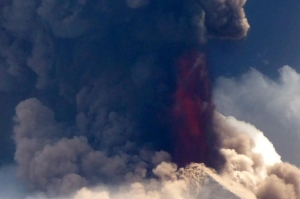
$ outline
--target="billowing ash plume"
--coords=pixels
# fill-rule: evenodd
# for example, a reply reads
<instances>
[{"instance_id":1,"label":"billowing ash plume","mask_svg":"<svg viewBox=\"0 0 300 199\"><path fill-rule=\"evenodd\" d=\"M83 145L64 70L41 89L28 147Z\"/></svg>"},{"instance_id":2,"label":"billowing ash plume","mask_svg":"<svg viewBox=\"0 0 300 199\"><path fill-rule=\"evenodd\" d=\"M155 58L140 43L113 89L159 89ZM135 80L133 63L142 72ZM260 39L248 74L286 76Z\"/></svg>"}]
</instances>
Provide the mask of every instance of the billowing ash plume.
<instances>
[{"instance_id":1,"label":"billowing ash plume","mask_svg":"<svg viewBox=\"0 0 300 199\"><path fill-rule=\"evenodd\" d=\"M299 190L300 184L299 178L300 174L300 170L295 166L288 163L281 162L280 158L269 141L261 136L257 139L251 139L251 135L257 137L262 133L249 124L238 121L233 118L227 118L219 114L215 114L215 127L220 134L225 137L221 138L223 150L221 149L226 158L227 162L222 172L221 173L224 177L240 183L249 190L250 190L259 198L265 199L266 198L276 198L280 199L285 198L299 198L300 194ZM255 147L260 142L262 143L267 147L259 149Z\"/></svg>"},{"instance_id":2,"label":"billowing ash plume","mask_svg":"<svg viewBox=\"0 0 300 199\"><path fill-rule=\"evenodd\" d=\"M191 188L196 184L191 183L193 172L190 167L178 169L173 160L181 166L185 166L193 161L205 163L216 168L224 179L238 182L261 198L269 198L269 189L280 185L284 193L289 193L290 198L299 197L298 180L291 176L299 171L292 166L281 162L279 157L273 154L277 165L269 167L255 151L254 142L245 134L235 133L235 127L229 127L222 116L214 115L210 88L205 61L200 63L201 56L205 57L205 41L211 37L226 39L238 39L245 36L249 27L243 8L246 0L189 0L185 1L133 0L27 0L7 0L0 3L1 15L0 44L0 76L1 102L6 105L1 114L4 135L0 145L10 141L12 131L16 150L11 149L14 145L1 152L3 162L12 162L12 153L18 166L18 174L32 190L44 192L46 197L73 193L74 198L94 197L113 198L184 198L197 196ZM189 140L195 133L198 140L190 146L186 143L180 148L180 136L190 135ZM227 161L217 165L209 159L214 153L219 161L223 156ZM105 184L103 191L94 191L85 187L95 187L100 184ZM183 160L182 149L187 149L191 158ZM196 95L188 89L204 89ZM192 118L184 121L178 113ZM174 131L176 125L182 126L181 131ZM191 129L185 128L190 124L194 125ZM174 144L174 132L178 137ZM200 143L202 147L195 147L195 143ZM178 103L181 110L176 112ZM269 182L276 181L275 185Z\"/></svg>"},{"instance_id":3,"label":"billowing ash plume","mask_svg":"<svg viewBox=\"0 0 300 199\"><path fill-rule=\"evenodd\" d=\"M188 48L202 48L207 37L212 36L235 39L245 35L249 27L243 9L244 1L183 1L129 0L125 1L66 0L62 1L34 0L27 1L15 0L1 1L1 48L0 83L1 93L10 99L4 115L8 112L11 118L15 107L14 127L3 119L6 143L13 130L16 149L14 159L19 165L19 175L32 189L44 191L52 194L69 193L81 187L95 185L100 182L113 184L126 182L139 181L146 177L151 177L151 169L162 162L172 160L168 152L172 152L173 144L169 142L171 125L169 113L173 103L173 94L176 89L176 58ZM11 161L13 150L8 149L1 154L6 161Z\"/></svg>"},{"instance_id":4,"label":"billowing ash plume","mask_svg":"<svg viewBox=\"0 0 300 199\"><path fill-rule=\"evenodd\" d=\"M218 175L212 170L206 167L202 164L191 164L185 168L178 169L175 164L163 162L151 171L158 178L152 178L138 182L127 183L122 186L112 186L102 185L92 188L82 188L64 199L76 199L95 198L100 197L108 199L134 198L135 199L141 198L146 199L151 198L160 199L165 198L176 199L199 198L208 198L212 192L215 197L221 197L229 194L227 198L244 198L248 199L263 198L292 198L294 199L299 198L299 169L287 163L282 163L278 155L269 141L264 137L262 133L251 125L245 122L239 121L232 117L226 117L218 113L214 113L214 127L217 132L222 134L222 147L221 151L227 159L226 165ZM201 182L206 182L212 178L219 183L219 189L215 189L217 184L208 185ZM38 195L25 199L45 198L49 198L43 195ZM261 144L269 147L261 148L257 148ZM233 195L226 192L222 192L224 189L230 191ZM258 137L254 140L250 137ZM264 153L268 155L260 155ZM205 177L209 174L209 178ZM219 190L221 195L218 195Z\"/></svg>"},{"instance_id":5,"label":"billowing ash plume","mask_svg":"<svg viewBox=\"0 0 300 199\"><path fill-rule=\"evenodd\" d=\"M283 159L287 159L293 163L298 163L298 157L293 155L292 151L299 140L298 135L298 122L297 115L299 111L297 104L299 74L289 66L285 66L279 70L280 74L279 82L272 80L263 75L254 68L239 78L220 78L215 91L217 106L221 110L227 114L232 114L240 118L251 121L265 131L265 132L275 144L279 143L278 151L280 151ZM263 180L256 181L252 174L250 180L257 183L252 189L255 191L258 198L299 198L299 168L288 163L282 163L279 157L273 151L268 143L264 143L252 127L250 128L242 123L238 124L233 118L228 119L233 127L230 132L245 132L255 141L257 149L253 150L264 156L270 158L264 158L267 165ZM253 158L248 158L248 160L244 158L243 165L248 165L245 173L249 176L249 168L254 169L248 166L253 164ZM251 110L244 105L249 105L253 103L256 104L257 109ZM239 146L245 148L247 142L241 142L241 138L231 143L245 143ZM257 117L253 117L253 112L257 112L259 108L259 113ZM276 121L273 126L267 127L272 121ZM277 138L282 138L281 146ZM290 146L289 150L284 150L288 144ZM263 123L259 122L261 118L265 118ZM239 178L246 175L238 174ZM235 96L238 92L240 97ZM233 164L232 167L236 168L237 166ZM235 158L226 158L232 160ZM234 90L234 94L230 91ZM265 147L257 147L260 145ZM245 155L245 152L240 153ZM263 152L258 151L263 150Z\"/></svg>"},{"instance_id":6,"label":"billowing ash plume","mask_svg":"<svg viewBox=\"0 0 300 199\"><path fill-rule=\"evenodd\" d=\"M239 78L221 78L217 81L217 85L215 91L215 100L218 110L224 114L228 115L232 115L242 120L247 121L253 124L258 128L263 131L276 147L277 151L282 155L283 160L298 165L300 164L300 158L297 153L300 149L299 143L299 115L300 111L299 100L300 93L298 87L300 80L300 76L298 72L289 66L284 66L279 71L279 77L275 80L271 79L254 69L250 70ZM255 108L250 108L254 104L255 104Z\"/></svg>"}]
</instances>

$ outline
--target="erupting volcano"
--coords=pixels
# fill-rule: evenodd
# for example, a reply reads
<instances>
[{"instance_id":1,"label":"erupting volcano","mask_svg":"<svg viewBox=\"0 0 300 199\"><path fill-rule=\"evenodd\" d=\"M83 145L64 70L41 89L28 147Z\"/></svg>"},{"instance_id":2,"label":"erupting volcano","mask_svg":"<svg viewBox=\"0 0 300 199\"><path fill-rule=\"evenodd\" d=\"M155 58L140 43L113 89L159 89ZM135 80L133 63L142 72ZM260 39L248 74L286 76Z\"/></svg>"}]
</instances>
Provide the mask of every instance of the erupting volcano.
<instances>
[{"instance_id":1,"label":"erupting volcano","mask_svg":"<svg viewBox=\"0 0 300 199\"><path fill-rule=\"evenodd\" d=\"M200 162L211 165L211 147L209 145L209 141L212 136L212 132L210 126L214 107L212 101L211 87L207 69L206 66L206 59L205 54L195 49L186 51L182 56L178 57L177 66L177 88L174 95L174 104L172 108L173 130L173 136L175 141L173 155L175 162L180 166L185 166L192 162Z\"/></svg>"},{"instance_id":2,"label":"erupting volcano","mask_svg":"<svg viewBox=\"0 0 300 199\"><path fill-rule=\"evenodd\" d=\"M5 105L0 110L0 178L4 179L2 166L7 163L12 164L24 184L20 185L29 193L21 193L17 196L6 196L1 192L9 186L6 179L2 187L0 181L0 198L27 199L53 198L84 199L98 198L105 199L183 199L210 198L218 192L225 198L224 188L231 195L242 195L244 199L245 192L252 192L253 198L283 198L295 199L300 198L300 171L296 167L283 163L277 158L273 163L279 163L270 169L264 163L263 158L254 152L256 137L252 139L250 135L264 135L256 129L248 124L220 114L215 111L212 96L212 88L206 58L209 52L209 39L239 39L245 37L250 27L244 11L245 0L184 0L172 1L150 0L103 0L99 1L89 0L4 0L0 5L0 103ZM235 194L233 188L231 181L235 182L246 189L242 194ZM286 193L281 197L273 197L272 193ZM267 145L262 143L264 152ZM280 157L273 149L275 156Z\"/></svg>"}]
</instances>

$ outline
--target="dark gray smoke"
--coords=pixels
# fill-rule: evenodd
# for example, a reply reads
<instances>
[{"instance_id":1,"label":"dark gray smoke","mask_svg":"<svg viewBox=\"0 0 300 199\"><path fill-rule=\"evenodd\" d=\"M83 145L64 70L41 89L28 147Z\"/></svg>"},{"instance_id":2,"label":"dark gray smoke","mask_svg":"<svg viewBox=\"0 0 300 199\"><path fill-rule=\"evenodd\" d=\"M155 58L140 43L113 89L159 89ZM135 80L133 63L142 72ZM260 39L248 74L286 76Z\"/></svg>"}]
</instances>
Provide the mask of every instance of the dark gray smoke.
<instances>
[{"instance_id":1,"label":"dark gray smoke","mask_svg":"<svg viewBox=\"0 0 300 199\"><path fill-rule=\"evenodd\" d=\"M44 191L53 194L68 193L84 186L95 185L100 182L105 183L117 183L137 181L150 176L149 171L163 161L170 161L171 157L166 151L170 150L168 131L168 108L172 102L171 95L174 90L174 60L184 49L194 47L202 49L207 38L214 37L236 39L245 36L249 27L243 8L245 0L189 0L185 1L133 0L4 0L0 2L0 35L0 87L2 108L0 125L2 134L0 158L2 163L13 161L13 156L18 165L19 176L34 190ZM14 136L15 146L10 139Z\"/></svg>"}]
</instances>

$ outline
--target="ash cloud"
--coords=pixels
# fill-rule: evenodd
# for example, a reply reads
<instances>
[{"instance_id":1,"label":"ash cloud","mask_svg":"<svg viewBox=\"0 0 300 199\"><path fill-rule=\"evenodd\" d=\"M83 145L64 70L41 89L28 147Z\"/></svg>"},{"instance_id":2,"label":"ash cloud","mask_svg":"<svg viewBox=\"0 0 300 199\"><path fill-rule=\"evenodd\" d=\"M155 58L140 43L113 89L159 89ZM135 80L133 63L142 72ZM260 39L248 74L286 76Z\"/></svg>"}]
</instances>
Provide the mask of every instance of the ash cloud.
<instances>
[{"instance_id":1,"label":"ash cloud","mask_svg":"<svg viewBox=\"0 0 300 199\"><path fill-rule=\"evenodd\" d=\"M296 132L298 123L296 118L297 112L297 83L300 75L288 65L279 70L280 74L279 80L275 81L270 79L254 69L238 78L220 78L215 91L215 95L218 109L226 113L240 118L244 118L255 123L257 127L266 129L266 134L271 139L276 135L286 137L280 141L286 145L292 146L298 142L298 139L294 137ZM232 179L239 182L256 194L257 198L299 198L299 168L287 162L281 162L280 157L268 143L264 143L267 148L257 147L257 151L253 146L253 142L260 145L256 142L263 139L256 139L259 131L253 132L246 132L251 129L254 130L252 126L247 127L246 123L236 122L232 122L232 117L228 117L225 121L226 117L217 115L217 123L215 126L219 129L218 132L222 132L221 136L227 135L230 140L222 138L225 149L222 150L227 158L227 166L224 167L224 173L230 173L228 176ZM274 140L274 145L283 158L297 164L297 157L290 151L283 150L282 145ZM265 158L262 162L259 155L273 157L273 164L266 164L270 161ZM245 136L246 134L253 138L251 140ZM245 132L244 135L234 132ZM287 140L294 138L292 142ZM264 149L264 153L259 151ZM246 107L252 107L251 110Z\"/></svg>"},{"instance_id":2,"label":"ash cloud","mask_svg":"<svg viewBox=\"0 0 300 199\"><path fill-rule=\"evenodd\" d=\"M234 119L231 117L226 117L218 113L215 116L215 125L216 131L220 133L223 137L222 142L222 147L221 151L225 155L227 162L221 174L225 179L228 178L241 184L246 188L254 193L257 198L276 198L280 199L289 198L300 198L299 188L300 184L299 178L300 176L300 169L297 167L286 162L281 162L280 157L272 146L271 148L269 139L263 139L264 145L270 147L262 148L259 150L255 149L255 145L259 145L262 139L258 140L252 139L249 135L250 130L252 135L262 133L256 129L251 125ZM272 164L269 158L263 153L267 152L269 156L273 157Z\"/></svg>"},{"instance_id":3,"label":"ash cloud","mask_svg":"<svg viewBox=\"0 0 300 199\"><path fill-rule=\"evenodd\" d=\"M93 187L101 183L118 186L132 184L126 197L149 198L186 198L185 192L189 185L178 177L176 166L170 163L172 159L168 152L173 148L170 143L168 110L172 104L172 95L176 87L174 60L187 48L205 48L205 41L212 37L224 39L238 39L246 35L249 27L243 8L245 0L160 1L156 0L104 0L100 1L90 0L28 0L8 0L0 3L1 14L0 21L0 84L1 94L9 96L10 102L0 118L13 118L14 125L2 119L6 142L12 141L7 137L13 136L16 150L6 151L5 162L12 162L12 155L18 164L18 176L24 180L31 190L45 192L46 197L69 194L85 186L76 197L97 196L87 187ZM239 176L232 169L231 165L239 165L243 177L231 179L239 182L252 191L251 178L257 178L257 170L264 168L263 160L255 152L255 144L243 134L232 139L224 138L222 153L228 160L224 172L234 176ZM110 198L110 191L99 193L98 197ZM283 181L291 182L274 171L271 175L275 175ZM274 153L270 143L270 153ZM274 160L279 160L275 153Z\"/></svg>"},{"instance_id":4,"label":"ash cloud","mask_svg":"<svg viewBox=\"0 0 300 199\"><path fill-rule=\"evenodd\" d=\"M271 79L254 69L252 69L238 78L219 78L214 93L217 109L225 115L231 115L239 119L247 121L253 124L258 128L262 130L275 146L278 151L282 156L284 160L297 165L298 167L300 164L300 160L297 151L299 151L299 115L300 111L299 106L299 91L298 87L299 83L299 75L297 71L288 66L284 66L279 71L279 78L275 80Z\"/></svg>"},{"instance_id":5,"label":"ash cloud","mask_svg":"<svg viewBox=\"0 0 300 199\"><path fill-rule=\"evenodd\" d=\"M136 0L111 1L77 0L49 1L45 0L8 0L0 3L1 15L0 44L0 88L3 95L2 103L7 105L1 113L1 121L5 142L9 142L9 137L13 135L16 150L8 150L0 156L4 163L12 161L12 155L15 151L14 159L18 164L18 174L32 190L44 193L29 198L48 198L71 194L74 199L98 197L107 198L168 198L181 199L190 197L191 192L201 190L197 183L198 171L190 171L190 167L178 169L171 163L172 159L168 152L172 146L168 142L168 109L172 103L172 95L175 86L174 73L174 60L186 49L193 47L204 48L206 40L211 37L226 39L238 39L246 35L249 27L244 11L245 0L180 1ZM221 152L227 160L219 177L225 180L236 182L260 198L299 198L299 169L287 163L283 163L271 144L260 131L249 124L216 114L214 118L214 127L221 139ZM276 98L277 90L287 92L285 96L290 96L295 90L287 90L297 84L298 76L291 68L286 67L282 69L282 78L279 83L273 82L254 71L239 82L248 89L248 81L261 95L264 100L277 99L269 108L277 113L284 113L288 119L297 117L294 111L297 104L295 100L286 108L281 108L286 98ZM222 79L215 95L219 100L222 88L229 88L226 93L232 90L237 94L238 88L234 80ZM265 118L280 121L272 111ZM229 99L230 109L240 101ZM104 188L91 189L101 183L105 184ZM259 89L268 87L270 92L265 92ZM186 178L179 174L191 172ZM13 125L8 121L14 114ZM268 129L257 126L268 134ZM261 82L264 87L254 86ZM268 146L267 151L261 145ZM294 128L293 123L287 126ZM226 110L219 109L226 114Z\"/></svg>"},{"instance_id":6,"label":"ash cloud","mask_svg":"<svg viewBox=\"0 0 300 199\"><path fill-rule=\"evenodd\" d=\"M247 0L231 0L225 1L221 0L215 1L205 0L203 1L199 1L200 4L202 4L205 10L205 16L207 29L210 36L215 36L223 38L235 39L239 39L245 36L247 32L250 27L247 20L243 7Z\"/></svg>"},{"instance_id":7,"label":"ash cloud","mask_svg":"<svg viewBox=\"0 0 300 199\"><path fill-rule=\"evenodd\" d=\"M139 180L145 177L147 169L150 165L157 164L170 158L166 152L154 152L141 149L134 149L140 151L133 151L133 143L125 143L129 136L123 138L116 133L126 132L122 126L122 118L119 118L116 113L108 113L108 118L112 121L104 122L110 127L102 131L104 139L109 133L109 138L103 140L103 144L96 143L103 148L97 150L91 146L94 143L88 143L88 137L81 135L75 136L75 128L67 127L63 124L57 123L54 118L54 112L42 105L42 103L36 99L32 98L21 102L16 108L16 115L15 119L16 125L14 129L17 146L15 157L16 162L19 164L19 175L23 178L28 180L33 189L45 191L51 194L62 194L71 192L82 187L95 184L100 181L114 183L125 181ZM134 154L130 156L130 152Z\"/></svg>"},{"instance_id":8,"label":"ash cloud","mask_svg":"<svg viewBox=\"0 0 300 199\"><path fill-rule=\"evenodd\" d=\"M264 149L255 147L263 142L266 146L270 145L270 141L264 137L262 132L254 128L251 124L236 120L232 117L226 117L216 112L214 116L214 128L222 137L222 147L221 151L224 155L227 161L225 166L222 171L218 175L213 171L202 164L192 164L184 168L177 169L176 165L172 163L163 162L155 167L152 171L154 175L158 177L122 185L123 186L112 186L102 185L92 188L86 187L74 192L69 196L62 197L71 199L101 197L108 199L129 198L141 198L145 199L150 198L172 198L176 199L197 198L201 196L201 198L206 198L214 188L200 183L205 176L203 172L208 173L224 187L234 193L248 199L261 198L276 198L280 199L289 198L299 198L299 181L300 169L288 163L284 163L280 161L279 156L272 146ZM36 195L38 196L27 197L27 199L42 198L50 198L44 195ZM266 150L273 159L271 162L270 157L263 155ZM253 135L260 135L260 139L252 139Z\"/></svg>"}]
</instances>

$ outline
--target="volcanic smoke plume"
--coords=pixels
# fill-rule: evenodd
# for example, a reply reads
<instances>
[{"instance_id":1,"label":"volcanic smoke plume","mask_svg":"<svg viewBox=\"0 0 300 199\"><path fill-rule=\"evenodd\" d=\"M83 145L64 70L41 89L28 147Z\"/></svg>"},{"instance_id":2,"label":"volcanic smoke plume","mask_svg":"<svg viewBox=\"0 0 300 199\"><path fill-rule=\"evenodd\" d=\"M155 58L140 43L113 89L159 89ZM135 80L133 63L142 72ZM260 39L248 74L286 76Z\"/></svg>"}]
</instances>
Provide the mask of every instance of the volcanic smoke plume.
<instances>
[{"instance_id":1,"label":"volcanic smoke plume","mask_svg":"<svg viewBox=\"0 0 300 199\"><path fill-rule=\"evenodd\" d=\"M17 164L19 177L30 190L43 194L39 198L71 194L70 198L168 198L172 199L197 197L193 193L201 189L191 176L197 176L197 172L190 168L198 168L206 166L191 166L186 169L182 168L193 162L202 163L217 170L221 178L237 182L261 198L268 198L273 188L279 192L278 198L299 198L299 182L295 176L299 176L299 170L293 166L279 161L275 166L266 165L260 155L252 151L256 144L240 127L240 122L220 115L214 111L211 88L206 61L205 45L207 38L236 39L244 37L249 28L243 7L246 0L113 0L6 0L0 2L1 15L0 44L0 85L1 117L0 164ZM91 189L101 185L100 191ZM253 132L258 133L257 128Z\"/></svg>"}]
</instances>

